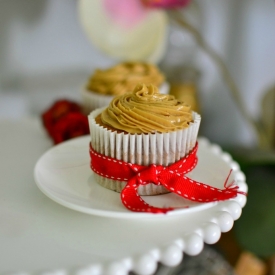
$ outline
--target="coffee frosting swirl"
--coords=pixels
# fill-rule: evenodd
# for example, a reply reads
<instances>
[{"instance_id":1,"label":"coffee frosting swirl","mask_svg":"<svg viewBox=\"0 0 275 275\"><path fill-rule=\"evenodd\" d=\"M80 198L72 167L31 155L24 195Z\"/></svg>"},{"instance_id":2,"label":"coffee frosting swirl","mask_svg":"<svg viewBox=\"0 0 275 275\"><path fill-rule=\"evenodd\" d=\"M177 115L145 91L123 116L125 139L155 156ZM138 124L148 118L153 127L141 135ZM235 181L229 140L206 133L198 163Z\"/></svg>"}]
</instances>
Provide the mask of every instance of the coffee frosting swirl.
<instances>
[{"instance_id":1,"label":"coffee frosting swirl","mask_svg":"<svg viewBox=\"0 0 275 275\"><path fill-rule=\"evenodd\" d=\"M155 65L147 63L139 62L125 62L105 70L97 69L91 78L90 78L86 87L89 90L98 93L106 95L120 95L133 90L138 83L153 84L159 87L165 80L164 76Z\"/></svg>"},{"instance_id":2,"label":"coffee frosting swirl","mask_svg":"<svg viewBox=\"0 0 275 275\"><path fill-rule=\"evenodd\" d=\"M162 132L161 133L169 132L185 128L187 128L192 120L192 114L190 106L184 104L184 103L177 100L171 95L160 94L157 88L153 85L138 84L133 92L115 97L110 104L101 114L101 119L102 123L113 128L134 134Z\"/></svg>"}]
</instances>

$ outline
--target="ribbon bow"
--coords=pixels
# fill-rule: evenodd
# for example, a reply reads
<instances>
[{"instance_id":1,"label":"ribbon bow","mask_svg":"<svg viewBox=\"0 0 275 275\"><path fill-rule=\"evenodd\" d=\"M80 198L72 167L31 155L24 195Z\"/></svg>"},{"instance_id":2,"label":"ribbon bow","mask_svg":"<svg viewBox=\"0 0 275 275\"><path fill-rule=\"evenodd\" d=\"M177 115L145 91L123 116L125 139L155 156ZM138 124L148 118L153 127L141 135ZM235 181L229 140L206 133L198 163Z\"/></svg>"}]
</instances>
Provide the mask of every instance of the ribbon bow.
<instances>
[{"instance_id":1,"label":"ribbon bow","mask_svg":"<svg viewBox=\"0 0 275 275\"><path fill-rule=\"evenodd\" d=\"M162 185L170 191L189 200L200 202L208 202L226 200L237 196L239 193L245 195L245 193L238 190L238 186L227 185L231 170L224 184L225 189L219 189L191 179L185 175L192 170L197 164L197 158L196 154L198 149L198 142L195 146L193 149L188 155L169 166L155 165L154 164L147 166L129 163L109 157L98 153L90 146L91 168L94 172L104 177L115 180L124 181L128 181L121 193L121 200L125 207L132 211L139 212L161 213L165 213L174 209L175 208L162 208L151 206L142 199L138 193L138 188L140 185L144 185L152 183L156 185Z\"/></svg>"}]
</instances>

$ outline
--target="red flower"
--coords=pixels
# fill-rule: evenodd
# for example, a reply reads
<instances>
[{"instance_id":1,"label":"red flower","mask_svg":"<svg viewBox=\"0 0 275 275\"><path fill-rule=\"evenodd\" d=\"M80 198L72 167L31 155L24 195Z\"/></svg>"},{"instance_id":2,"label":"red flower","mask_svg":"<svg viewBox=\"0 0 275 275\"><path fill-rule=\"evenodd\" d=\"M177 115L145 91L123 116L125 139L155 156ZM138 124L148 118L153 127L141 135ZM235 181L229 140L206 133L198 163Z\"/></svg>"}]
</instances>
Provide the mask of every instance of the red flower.
<instances>
[{"instance_id":1,"label":"red flower","mask_svg":"<svg viewBox=\"0 0 275 275\"><path fill-rule=\"evenodd\" d=\"M89 133L88 119L85 115L81 113L81 106L74 102L67 100L60 100L55 102L51 107L42 114L42 118L43 124L48 133L53 140L55 144L56 144L74 137L85 135Z\"/></svg>"},{"instance_id":2,"label":"red flower","mask_svg":"<svg viewBox=\"0 0 275 275\"><path fill-rule=\"evenodd\" d=\"M154 8L158 8L171 9L184 7L188 5L191 0L142 0L142 1L146 6Z\"/></svg>"},{"instance_id":3,"label":"red flower","mask_svg":"<svg viewBox=\"0 0 275 275\"><path fill-rule=\"evenodd\" d=\"M69 139L89 134L89 129L88 120L87 116L83 115L82 113L76 112L71 112L73 113L69 113L58 120L54 126L53 129L52 137L55 144L57 144Z\"/></svg>"},{"instance_id":4,"label":"red flower","mask_svg":"<svg viewBox=\"0 0 275 275\"><path fill-rule=\"evenodd\" d=\"M50 135L52 135L54 125L59 119L71 112L81 112L81 108L77 103L67 100L59 100L54 103L51 107L42 114L42 120L45 127L49 134Z\"/></svg>"}]
</instances>

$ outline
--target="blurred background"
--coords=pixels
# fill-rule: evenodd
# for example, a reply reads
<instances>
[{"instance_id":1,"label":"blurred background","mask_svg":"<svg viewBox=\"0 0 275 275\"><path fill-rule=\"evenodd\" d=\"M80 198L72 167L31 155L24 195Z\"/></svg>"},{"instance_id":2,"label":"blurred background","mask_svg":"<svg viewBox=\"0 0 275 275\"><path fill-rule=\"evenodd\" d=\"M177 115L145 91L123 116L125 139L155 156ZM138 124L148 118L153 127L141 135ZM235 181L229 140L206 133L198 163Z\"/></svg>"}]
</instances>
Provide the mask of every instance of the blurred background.
<instances>
[{"instance_id":1,"label":"blurred background","mask_svg":"<svg viewBox=\"0 0 275 275\"><path fill-rule=\"evenodd\" d=\"M192 33L178 25L168 12L167 32L164 43L165 49L154 61L166 75L172 89L180 96L184 96L184 90L202 115L203 120L200 134L230 151L240 164L246 175L250 192L243 216L236 224L234 235L237 251L249 250L265 261L275 254L275 189L274 147L275 143L275 95L274 91L275 79L275 5L273 0L195 0L181 11L207 42L214 51L220 56L227 66L240 91L239 95L250 117L261 124L268 136L266 146L260 146L254 129L243 116L222 76L219 68L206 51L197 44ZM57 99L64 98L80 101L80 90L96 68L106 68L122 60L103 51L89 39L79 17L79 1L73 0L0 0L0 119L19 119L29 117L37 117Z\"/></svg>"},{"instance_id":2,"label":"blurred background","mask_svg":"<svg viewBox=\"0 0 275 275\"><path fill-rule=\"evenodd\" d=\"M0 5L0 116L17 118L27 115L38 115L55 98L62 96L78 99L80 88L95 68L104 68L119 61L103 53L91 43L85 35L79 20L76 0L1 0ZM196 10L191 10L191 16L209 43L224 59L242 93L241 96L251 116L258 117L261 112L261 99L264 94L274 83L275 59L275 37L273 28L275 24L274 7L274 1L270 0L230 0L196 0ZM175 59L188 66L196 64L196 68L199 72L199 98L203 120L201 134L210 137L210 139L223 145L255 145L255 134L244 121L231 98L227 88L210 58L198 47L190 53L191 37L184 33L179 43L180 51ZM164 70L169 66L169 53L158 62ZM177 35L176 29L173 36Z\"/></svg>"}]
</instances>

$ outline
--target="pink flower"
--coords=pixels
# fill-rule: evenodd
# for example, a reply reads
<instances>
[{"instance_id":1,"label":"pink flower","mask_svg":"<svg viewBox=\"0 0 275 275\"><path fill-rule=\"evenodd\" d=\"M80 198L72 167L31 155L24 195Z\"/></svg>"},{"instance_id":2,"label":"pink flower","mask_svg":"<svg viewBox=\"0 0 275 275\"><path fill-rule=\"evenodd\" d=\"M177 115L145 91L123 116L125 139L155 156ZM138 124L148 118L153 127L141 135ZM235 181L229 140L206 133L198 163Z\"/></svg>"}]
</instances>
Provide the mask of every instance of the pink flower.
<instances>
[{"instance_id":1,"label":"pink flower","mask_svg":"<svg viewBox=\"0 0 275 275\"><path fill-rule=\"evenodd\" d=\"M118 24L122 27L127 29L135 26L143 20L146 15L147 11L142 4L142 2L138 0L104 0L103 3L103 8L104 6L106 12L109 17L113 22Z\"/></svg>"},{"instance_id":2,"label":"pink flower","mask_svg":"<svg viewBox=\"0 0 275 275\"><path fill-rule=\"evenodd\" d=\"M186 6L192 1L190 0L141 0L146 6L154 8L159 8L170 9L181 8Z\"/></svg>"}]
</instances>

